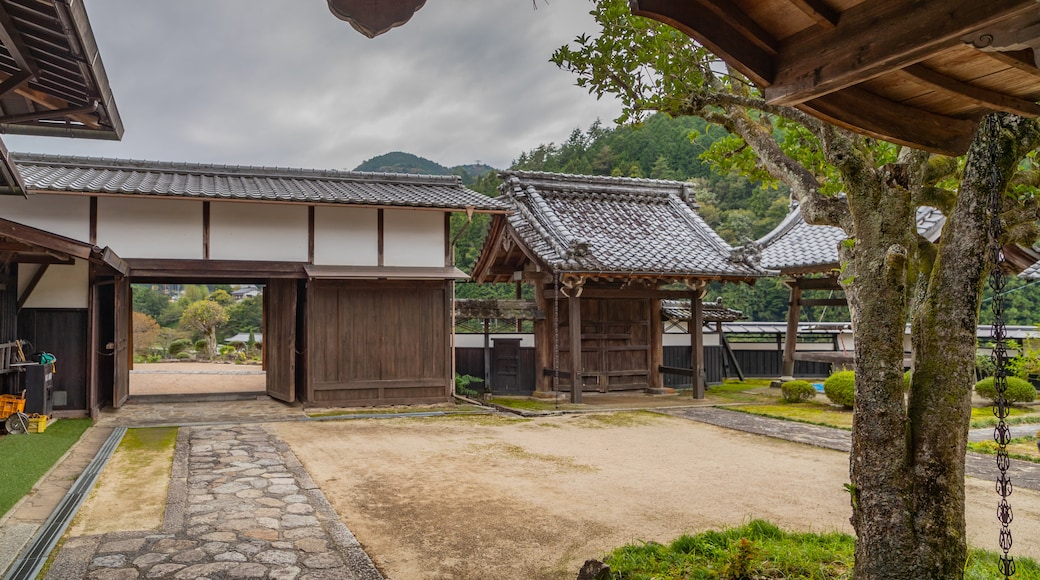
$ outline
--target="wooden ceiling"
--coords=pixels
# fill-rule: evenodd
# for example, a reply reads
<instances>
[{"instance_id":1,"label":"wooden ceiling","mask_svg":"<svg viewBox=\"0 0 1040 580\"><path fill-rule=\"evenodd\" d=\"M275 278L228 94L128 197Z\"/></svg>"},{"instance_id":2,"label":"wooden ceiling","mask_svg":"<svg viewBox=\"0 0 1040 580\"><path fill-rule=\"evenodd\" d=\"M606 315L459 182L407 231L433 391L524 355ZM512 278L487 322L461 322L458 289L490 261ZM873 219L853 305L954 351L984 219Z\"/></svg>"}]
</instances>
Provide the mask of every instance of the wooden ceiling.
<instances>
[{"instance_id":1,"label":"wooden ceiling","mask_svg":"<svg viewBox=\"0 0 1040 580\"><path fill-rule=\"evenodd\" d=\"M1040 48L1040 2L1029 0L630 0L634 13L672 25L704 45L759 86L770 104L793 106L841 126L885 140L948 155L964 154L981 117L991 111L1004 111L1028 117L1040 116L1040 70L1036 50Z\"/></svg>"}]
</instances>

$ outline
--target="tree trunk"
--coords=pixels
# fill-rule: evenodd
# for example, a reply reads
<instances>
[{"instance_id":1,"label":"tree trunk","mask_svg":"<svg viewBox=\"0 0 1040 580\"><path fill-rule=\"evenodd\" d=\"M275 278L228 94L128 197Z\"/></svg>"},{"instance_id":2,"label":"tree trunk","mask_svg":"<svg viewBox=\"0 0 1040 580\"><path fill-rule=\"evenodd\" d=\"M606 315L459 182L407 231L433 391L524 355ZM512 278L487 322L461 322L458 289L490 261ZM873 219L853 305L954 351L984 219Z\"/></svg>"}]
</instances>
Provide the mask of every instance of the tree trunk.
<instances>
[{"instance_id":1,"label":"tree trunk","mask_svg":"<svg viewBox=\"0 0 1040 580\"><path fill-rule=\"evenodd\" d=\"M903 392L903 337L907 314L906 273L913 215L909 193L898 183L892 182L887 168L844 176L855 233L854 241L842 245L843 271L840 275L848 301L855 335L856 375L850 472L853 513L851 521L857 533L855 579L905 579L914 562L916 546L913 527L913 501L909 451L907 443L908 423Z\"/></svg>"}]
</instances>

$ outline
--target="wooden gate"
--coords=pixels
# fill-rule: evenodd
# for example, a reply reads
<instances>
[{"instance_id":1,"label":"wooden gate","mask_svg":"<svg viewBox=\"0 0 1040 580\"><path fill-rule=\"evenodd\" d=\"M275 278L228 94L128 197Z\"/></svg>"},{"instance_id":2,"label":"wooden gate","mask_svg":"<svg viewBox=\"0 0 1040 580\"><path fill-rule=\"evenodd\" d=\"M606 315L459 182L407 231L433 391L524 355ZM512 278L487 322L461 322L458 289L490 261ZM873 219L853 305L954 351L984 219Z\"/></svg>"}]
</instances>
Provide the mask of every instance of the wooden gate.
<instances>
[{"instance_id":1,"label":"wooden gate","mask_svg":"<svg viewBox=\"0 0 1040 580\"><path fill-rule=\"evenodd\" d=\"M521 391L520 339L493 339L493 374L490 386L497 392L508 391Z\"/></svg>"},{"instance_id":2,"label":"wooden gate","mask_svg":"<svg viewBox=\"0 0 1040 580\"><path fill-rule=\"evenodd\" d=\"M296 342L297 282L293 279L270 279L264 289L263 298L266 325L263 335L265 354L266 376L266 389L269 396L287 402L296 401Z\"/></svg>"},{"instance_id":3,"label":"wooden gate","mask_svg":"<svg viewBox=\"0 0 1040 580\"><path fill-rule=\"evenodd\" d=\"M651 300L638 298L580 298L583 378L585 389L598 391L642 389L649 385L651 353L650 325ZM560 302L560 348L561 368L569 370L571 362L568 336L570 336L568 305L564 300ZM569 386L569 380L561 378L561 385Z\"/></svg>"},{"instance_id":4,"label":"wooden gate","mask_svg":"<svg viewBox=\"0 0 1040 580\"><path fill-rule=\"evenodd\" d=\"M318 404L364 405L439 402L450 398L450 292L447 282L391 281L370 282L355 281L311 280L307 302L309 401Z\"/></svg>"},{"instance_id":5,"label":"wooden gate","mask_svg":"<svg viewBox=\"0 0 1040 580\"><path fill-rule=\"evenodd\" d=\"M129 375L132 353L130 347L130 338L132 334L131 319L132 297L129 277L115 278L114 285L113 339L113 395L112 404L114 408L119 408L124 404L129 395Z\"/></svg>"}]
</instances>

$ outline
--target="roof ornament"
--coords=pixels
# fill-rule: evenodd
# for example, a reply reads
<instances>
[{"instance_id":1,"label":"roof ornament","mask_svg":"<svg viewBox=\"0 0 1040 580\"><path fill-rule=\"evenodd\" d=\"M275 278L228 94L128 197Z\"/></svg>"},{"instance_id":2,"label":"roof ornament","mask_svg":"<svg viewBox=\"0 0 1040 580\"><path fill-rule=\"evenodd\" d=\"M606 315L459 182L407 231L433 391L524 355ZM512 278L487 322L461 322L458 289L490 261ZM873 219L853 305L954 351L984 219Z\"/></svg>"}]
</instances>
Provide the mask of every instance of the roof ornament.
<instances>
[{"instance_id":1,"label":"roof ornament","mask_svg":"<svg viewBox=\"0 0 1040 580\"><path fill-rule=\"evenodd\" d=\"M1018 23L977 31L961 37L962 42L970 44L975 48L984 52L1009 52L1029 49L1032 51L1035 65L1040 69L1040 14L1036 20L1027 26L1022 26Z\"/></svg>"},{"instance_id":2,"label":"roof ornament","mask_svg":"<svg viewBox=\"0 0 1040 580\"><path fill-rule=\"evenodd\" d=\"M761 263L762 257L763 245L755 241L745 238L744 244L731 250L730 255L730 260L734 262L741 263L754 267L758 267Z\"/></svg>"},{"instance_id":3,"label":"roof ornament","mask_svg":"<svg viewBox=\"0 0 1040 580\"><path fill-rule=\"evenodd\" d=\"M566 255L568 259L584 257L587 256L590 248L590 244L588 241L580 239L573 239L568 244L566 251Z\"/></svg>"},{"instance_id":4,"label":"roof ornament","mask_svg":"<svg viewBox=\"0 0 1040 580\"><path fill-rule=\"evenodd\" d=\"M360 0L328 0L329 9L338 18L347 22L356 30L368 38L373 38L386 32L392 28L405 24L425 4L425 0L392 0L388 1Z\"/></svg>"}]
</instances>

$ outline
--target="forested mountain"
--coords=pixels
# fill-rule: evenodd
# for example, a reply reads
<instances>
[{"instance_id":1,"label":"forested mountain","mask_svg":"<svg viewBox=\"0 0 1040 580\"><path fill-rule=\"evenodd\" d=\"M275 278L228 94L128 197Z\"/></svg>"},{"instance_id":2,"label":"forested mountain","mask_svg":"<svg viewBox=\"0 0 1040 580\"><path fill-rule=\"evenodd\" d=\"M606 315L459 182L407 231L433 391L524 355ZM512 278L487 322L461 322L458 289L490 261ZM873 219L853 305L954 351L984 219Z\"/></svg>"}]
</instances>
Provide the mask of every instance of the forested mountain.
<instances>
[{"instance_id":1,"label":"forested mountain","mask_svg":"<svg viewBox=\"0 0 1040 580\"><path fill-rule=\"evenodd\" d=\"M356 167L354 171L435 175L458 175L462 177L463 183L469 186L490 172L494 173L495 169L485 164L478 163L460 165L449 168L427 159L410 153L396 151L374 157L363 162Z\"/></svg>"}]
</instances>

